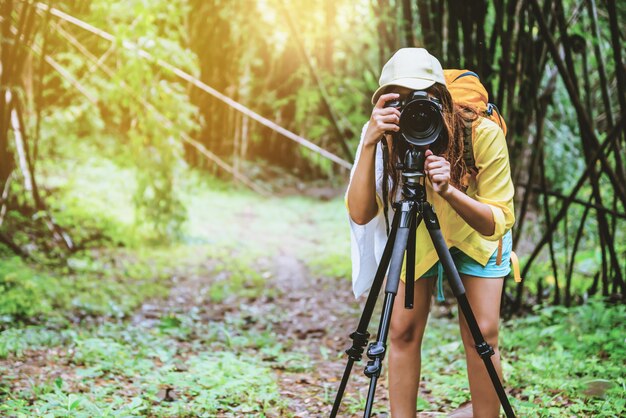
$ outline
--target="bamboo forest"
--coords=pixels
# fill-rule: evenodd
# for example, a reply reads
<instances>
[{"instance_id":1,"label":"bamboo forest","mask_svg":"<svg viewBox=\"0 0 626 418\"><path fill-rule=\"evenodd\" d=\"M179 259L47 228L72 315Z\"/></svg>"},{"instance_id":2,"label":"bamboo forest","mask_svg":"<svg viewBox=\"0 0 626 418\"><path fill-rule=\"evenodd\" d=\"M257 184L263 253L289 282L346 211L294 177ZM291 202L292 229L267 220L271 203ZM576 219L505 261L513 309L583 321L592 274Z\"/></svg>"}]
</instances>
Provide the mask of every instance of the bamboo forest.
<instances>
[{"instance_id":1,"label":"bamboo forest","mask_svg":"<svg viewBox=\"0 0 626 418\"><path fill-rule=\"evenodd\" d=\"M7 417L618 417L626 415L626 2L611 0L0 0L0 416ZM472 102L454 86L467 86L480 102Z\"/></svg>"}]
</instances>

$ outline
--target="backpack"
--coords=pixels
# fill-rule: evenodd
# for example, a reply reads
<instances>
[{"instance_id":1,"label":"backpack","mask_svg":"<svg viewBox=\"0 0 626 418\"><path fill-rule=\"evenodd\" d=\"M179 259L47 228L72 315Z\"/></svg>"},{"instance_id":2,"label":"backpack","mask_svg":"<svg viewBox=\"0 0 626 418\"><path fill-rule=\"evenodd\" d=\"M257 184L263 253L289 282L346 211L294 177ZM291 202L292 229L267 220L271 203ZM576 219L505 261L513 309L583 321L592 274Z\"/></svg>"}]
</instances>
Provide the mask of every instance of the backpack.
<instances>
[{"instance_id":1,"label":"backpack","mask_svg":"<svg viewBox=\"0 0 626 418\"><path fill-rule=\"evenodd\" d=\"M454 102L464 104L478 111L479 116L489 119L498 125L506 137L507 129L505 121L496 105L488 101L488 92L480 80L479 76L474 72L466 70L452 69L446 69L444 73L446 84ZM473 142L476 123L468 122L464 128L463 136L464 148L464 153L463 157L467 167L474 176L478 171L475 162L473 151ZM519 262L516 254L511 251L511 262L516 283L522 280L520 276ZM502 261L502 239L500 239L498 245L497 262L498 266Z\"/></svg>"},{"instance_id":2,"label":"backpack","mask_svg":"<svg viewBox=\"0 0 626 418\"><path fill-rule=\"evenodd\" d=\"M474 72L466 70L452 69L446 69L444 73L446 84L454 102L464 104L478 111L479 116L489 119L498 125L506 137L507 131L507 127L504 119L500 113L496 105L488 102L488 92L480 81L479 76ZM477 172L473 152L473 137L475 127L473 123L469 123L465 126L464 133L464 159L468 168L475 173Z\"/></svg>"}]
</instances>

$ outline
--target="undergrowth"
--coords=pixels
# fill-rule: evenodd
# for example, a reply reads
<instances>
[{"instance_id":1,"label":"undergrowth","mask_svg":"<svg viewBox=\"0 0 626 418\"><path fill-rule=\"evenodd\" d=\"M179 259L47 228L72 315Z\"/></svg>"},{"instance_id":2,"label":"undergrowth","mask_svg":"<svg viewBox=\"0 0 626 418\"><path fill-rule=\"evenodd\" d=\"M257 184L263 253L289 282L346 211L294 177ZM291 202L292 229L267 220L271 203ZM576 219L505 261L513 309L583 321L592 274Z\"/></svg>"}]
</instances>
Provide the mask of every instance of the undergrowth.
<instances>
[{"instance_id":1,"label":"undergrowth","mask_svg":"<svg viewBox=\"0 0 626 418\"><path fill-rule=\"evenodd\" d=\"M283 354L279 343L260 330L222 332L222 324L189 320L189 316L173 317L164 316L157 327L134 326L127 323L109 324L73 331L68 329L55 331L41 327L7 331L0 334L0 346L3 356L23 360L38 372L20 390L10 390L14 382L21 381L20 370L12 367L9 362L0 362L0 414L13 416L70 416L74 417L127 416L189 417L202 416L245 416L282 415L286 405L279 395L271 369L289 364L289 355ZM26 350L40 350L46 361L38 364L24 354ZM256 351L278 353L271 358L252 354Z\"/></svg>"},{"instance_id":2,"label":"undergrowth","mask_svg":"<svg viewBox=\"0 0 626 418\"><path fill-rule=\"evenodd\" d=\"M74 215L79 219L93 217L96 212L110 210L113 215L88 227L105 229L103 244L73 255L65 267L43 268L6 255L0 258L0 416L182 416L288 416L292 413L277 384L277 373L309 373L315 366L310 358L274 335L271 317L252 321L257 312L246 310L245 301L263 297L270 301L281 293L270 281L272 272L263 269L285 250L305 264L311 276L335 277L346 292L350 286L349 232L342 198L321 202L302 197L266 198L244 191L232 192L214 181L192 177L183 190L189 217L179 241L154 243L133 228L126 199L113 199L111 208L102 201L82 211L80 206L111 198L93 191L83 199L68 191L66 199L56 203L69 211L60 221L70 226ZM623 306L606 305L594 299L577 308L537 307L531 314L504 322L500 333L504 374L512 403L519 417L623 416L625 385L623 370L626 359L622 327L626 312ZM432 315L424 342L422 375L431 396L418 399L419 411L450 410L469 399L463 350L453 307L454 320ZM155 318L136 320L142 306L162 303L186 278L207 279L196 291L199 302L160 310ZM363 411L365 397L347 395L344 406L349 413ZM219 320L200 314L203 303L225 311ZM332 405L335 386L325 383L325 404ZM325 353L325 361L338 361L333 353ZM386 412L386 405L376 404L376 411Z\"/></svg>"},{"instance_id":3,"label":"undergrowth","mask_svg":"<svg viewBox=\"0 0 626 418\"><path fill-rule=\"evenodd\" d=\"M626 313L625 306L607 305L598 300L593 300L588 304L574 308L554 307L538 307L532 314L503 322L500 333L500 348L505 379L505 388L510 392L509 399L518 417L610 417L623 416L625 409L626 380L623 371L623 366L626 362L626 350L622 328ZM422 361L422 375L428 389L438 402L431 404L424 399L418 399L418 410L444 410L450 402L453 408L469 400L464 350L458 329L456 308L453 308L454 319L431 317L425 337Z\"/></svg>"}]
</instances>

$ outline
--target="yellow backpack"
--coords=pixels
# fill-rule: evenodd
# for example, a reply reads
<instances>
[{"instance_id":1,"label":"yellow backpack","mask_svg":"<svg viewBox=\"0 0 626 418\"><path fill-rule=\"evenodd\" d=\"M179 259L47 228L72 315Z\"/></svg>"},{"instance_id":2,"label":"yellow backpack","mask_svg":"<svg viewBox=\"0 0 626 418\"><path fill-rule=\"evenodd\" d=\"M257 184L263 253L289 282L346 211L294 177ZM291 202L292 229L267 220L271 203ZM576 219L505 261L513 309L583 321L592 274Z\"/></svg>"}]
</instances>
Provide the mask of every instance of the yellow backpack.
<instances>
[{"instance_id":1,"label":"yellow backpack","mask_svg":"<svg viewBox=\"0 0 626 418\"><path fill-rule=\"evenodd\" d=\"M454 102L469 106L478 112L480 116L487 118L496 123L502 130L506 137L507 131L506 122L500 113L496 105L488 101L488 93L477 74L469 70L453 69L446 69L444 73L447 87ZM468 123L464 129L464 159L469 170L475 174L477 170L473 153L473 145L474 131L476 124L472 123ZM521 282L519 263L517 255L513 252L511 254L511 261L514 277L516 282ZM501 238L498 245L497 262L498 266L502 261L502 240Z\"/></svg>"},{"instance_id":2,"label":"yellow backpack","mask_svg":"<svg viewBox=\"0 0 626 418\"><path fill-rule=\"evenodd\" d=\"M496 105L488 102L488 92L480 81L479 76L474 72L468 70L452 69L448 69L443 71L447 87L454 102L466 105L477 111L480 116L490 119L498 125L506 137L507 131L506 122L500 113ZM476 169L473 153L473 133L474 126L467 124L464 134L464 157L467 167L472 170Z\"/></svg>"}]
</instances>

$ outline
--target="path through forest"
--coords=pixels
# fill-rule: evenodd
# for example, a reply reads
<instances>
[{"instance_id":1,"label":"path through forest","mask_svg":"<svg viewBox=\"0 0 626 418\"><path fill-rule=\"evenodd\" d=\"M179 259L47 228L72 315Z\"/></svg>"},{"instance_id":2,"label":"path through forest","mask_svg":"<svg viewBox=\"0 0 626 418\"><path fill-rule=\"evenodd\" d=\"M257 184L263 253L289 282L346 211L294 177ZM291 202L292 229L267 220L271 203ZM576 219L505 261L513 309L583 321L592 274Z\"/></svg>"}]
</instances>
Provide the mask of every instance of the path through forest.
<instances>
[{"instance_id":1,"label":"path through forest","mask_svg":"<svg viewBox=\"0 0 626 418\"><path fill-rule=\"evenodd\" d=\"M179 282L172 290L167 300L146 304L134 318L135 323L151 318L159 318L174 312L189 309L201 309L202 316L214 321L229 315L231 322L243 322L248 329L256 328L260 331L270 328L276 339L285 347L289 347L306 366L305 370L296 372L282 369L278 364L274 368L281 395L288 403L288 410L296 417L327 417L348 357L342 354L351 342L347 335L355 329L362 309L344 284L338 287L337 278L313 276L306 264L295 256L285 247L274 257L259 261L258 269L265 272L267 288L274 288L273 296L248 297L243 300L237 297L226 297L222 303L210 304L203 295L203 289L217 276L191 276ZM366 359L354 366L344 403L350 405L351 414L344 408L341 417L362 417L362 404L366 398L369 381L362 372ZM379 409L387 409L388 398L386 378L380 378L375 400ZM420 413L417 417L446 416L443 412ZM421 396L429 398L429 393L423 388ZM386 418L389 413L383 412L375 415ZM377 314L372 321L379 321Z\"/></svg>"},{"instance_id":2,"label":"path through forest","mask_svg":"<svg viewBox=\"0 0 626 418\"><path fill-rule=\"evenodd\" d=\"M6 358L0 357L0 389L10 416L23 412L39 414L59 410L71 416L106 416L193 417L197 416L238 417L328 417L347 359L343 351L352 344L348 336L357 326L362 307L353 297L349 276L348 228L342 201L319 202L297 199L262 200L255 197L218 196L222 199L202 199L191 205L198 217L191 219L191 230L200 232L181 248L165 248L166 265L154 264L149 276L115 278L129 295L138 291L134 284L138 280L165 286L166 294L146 299L129 314L80 317L70 313L69 325L42 324L26 329L4 334ZM467 399L462 390L464 367L458 367L462 357L449 306L437 305L433 310L429 325L437 333L424 343L427 356L442 356L426 365L419 400L422 417L442 416ZM339 417L362 417L369 381L363 374L364 360L354 366ZM389 416L386 377L380 377L374 405L375 417ZM109 255L115 264L128 257L124 272L133 266L132 250L128 255ZM379 315L375 312L369 331L375 333ZM449 380L435 384L428 379L440 379L442 375Z\"/></svg>"},{"instance_id":3,"label":"path through forest","mask_svg":"<svg viewBox=\"0 0 626 418\"><path fill-rule=\"evenodd\" d=\"M348 336L357 326L362 307L352 296L349 274L349 239L345 208L340 198L327 201L299 197L263 198L249 194L198 190L189 203L190 219L185 241L157 248L95 250L90 259L73 259L74 272L52 282L44 270L29 278L17 263L10 277L58 284L59 289L45 289L62 304L46 316L7 326L0 334L0 416L46 416L97 417L130 416L163 417L328 417L347 360L344 351L352 343ZM529 317L503 322L501 340L506 353L503 364L509 395L522 416L548 415L553 416L598 416L597 411L608 411L604 416L619 416L623 350L606 348L622 346L623 309L598 311L599 304L574 309L546 307ZM443 417L468 401L467 377L455 303L451 300L433 305L422 349L422 379L418 403L419 417ZM369 381L363 374L364 361L354 367L339 417L362 417ZM389 415L385 367L376 392L374 411L378 418ZM597 396L588 390L587 380L605 385ZM375 312L369 331L375 333L379 317Z\"/></svg>"}]
</instances>

